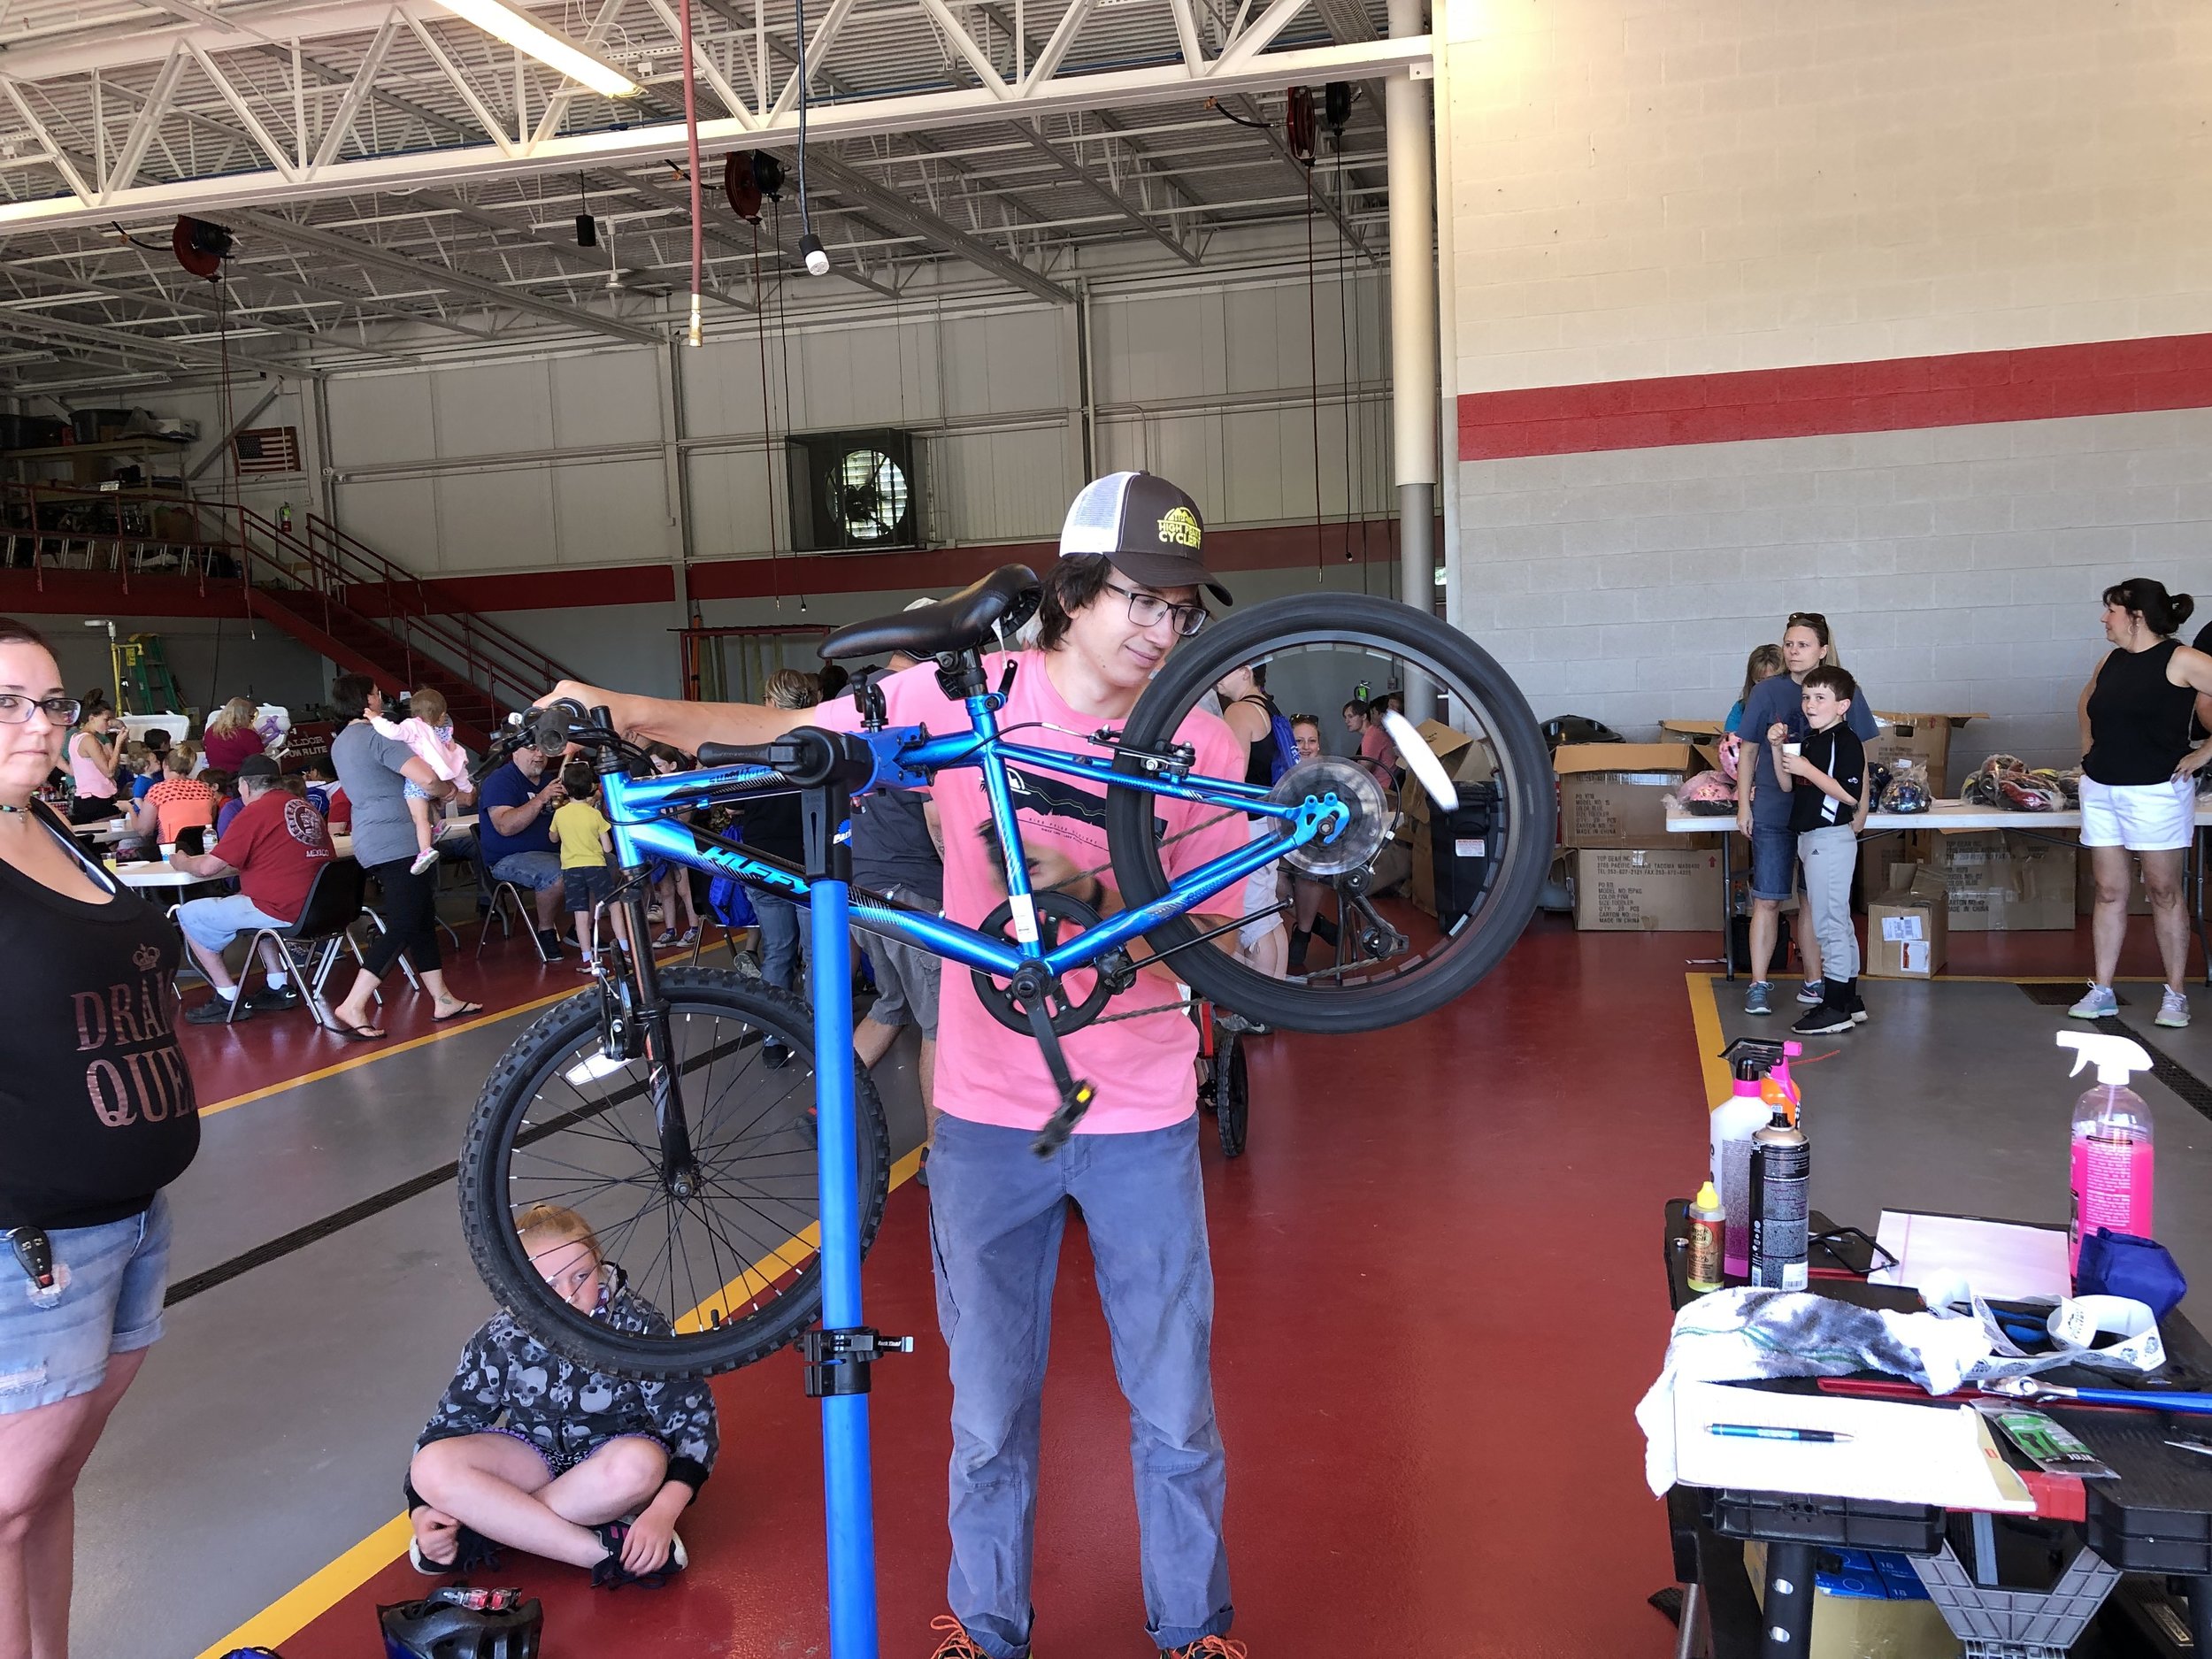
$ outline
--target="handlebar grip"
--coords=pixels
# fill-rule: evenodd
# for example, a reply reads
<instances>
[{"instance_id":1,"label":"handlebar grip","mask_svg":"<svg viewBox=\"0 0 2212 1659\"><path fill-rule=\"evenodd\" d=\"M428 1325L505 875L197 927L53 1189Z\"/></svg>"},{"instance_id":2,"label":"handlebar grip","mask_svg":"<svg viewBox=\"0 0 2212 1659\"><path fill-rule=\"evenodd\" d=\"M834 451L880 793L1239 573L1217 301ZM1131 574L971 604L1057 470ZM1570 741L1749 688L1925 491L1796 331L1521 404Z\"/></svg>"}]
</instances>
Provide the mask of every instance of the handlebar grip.
<instances>
[{"instance_id":1,"label":"handlebar grip","mask_svg":"<svg viewBox=\"0 0 2212 1659\"><path fill-rule=\"evenodd\" d=\"M564 698L543 706L527 717L533 747L543 752L557 755L566 749L572 726L585 721L585 710L572 700Z\"/></svg>"},{"instance_id":2,"label":"handlebar grip","mask_svg":"<svg viewBox=\"0 0 2212 1659\"><path fill-rule=\"evenodd\" d=\"M697 754L698 763L703 768L740 764L772 766L776 764L772 754L773 745L738 745L705 742L700 746Z\"/></svg>"}]
</instances>

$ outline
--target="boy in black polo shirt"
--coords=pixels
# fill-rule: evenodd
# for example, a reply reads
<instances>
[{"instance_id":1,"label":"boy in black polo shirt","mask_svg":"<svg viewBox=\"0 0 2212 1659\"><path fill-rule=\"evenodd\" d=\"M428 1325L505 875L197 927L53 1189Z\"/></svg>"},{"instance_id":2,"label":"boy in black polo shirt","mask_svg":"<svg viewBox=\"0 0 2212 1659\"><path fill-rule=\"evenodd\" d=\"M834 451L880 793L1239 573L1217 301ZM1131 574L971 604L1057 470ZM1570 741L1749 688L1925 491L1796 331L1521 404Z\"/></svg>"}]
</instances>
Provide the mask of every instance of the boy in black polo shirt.
<instances>
[{"instance_id":1,"label":"boy in black polo shirt","mask_svg":"<svg viewBox=\"0 0 2212 1659\"><path fill-rule=\"evenodd\" d=\"M1791 741L1787 724L1777 721L1767 733L1780 787L1793 795L1791 826L1796 834L1809 923L1818 943L1824 973L1822 1002L1798 1020L1793 1029L1798 1034L1826 1034L1848 1031L1869 1018L1855 987L1861 956L1851 914L1851 897L1857 857L1857 833L1865 816L1865 760L1863 744L1845 723L1858 688L1852 676L1839 666L1823 665L1808 672L1801 685L1802 708L1809 730L1801 744Z\"/></svg>"}]
</instances>

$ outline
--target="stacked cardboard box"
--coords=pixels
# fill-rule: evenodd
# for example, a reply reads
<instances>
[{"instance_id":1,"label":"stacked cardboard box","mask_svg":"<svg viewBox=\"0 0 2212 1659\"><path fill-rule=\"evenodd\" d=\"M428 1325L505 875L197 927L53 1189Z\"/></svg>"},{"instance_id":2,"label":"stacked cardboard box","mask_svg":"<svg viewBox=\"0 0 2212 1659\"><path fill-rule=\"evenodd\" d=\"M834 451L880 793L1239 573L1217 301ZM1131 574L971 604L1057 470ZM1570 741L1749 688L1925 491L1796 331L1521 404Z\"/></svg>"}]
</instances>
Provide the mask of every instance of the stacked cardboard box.
<instances>
[{"instance_id":1,"label":"stacked cardboard box","mask_svg":"<svg viewBox=\"0 0 2212 1659\"><path fill-rule=\"evenodd\" d=\"M1923 864L1908 862L1887 864L1886 890L1867 904L1865 977L1886 979L1929 979L1942 969L1947 959L1949 899L1944 876Z\"/></svg>"},{"instance_id":2,"label":"stacked cardboard box","mask_svg":"<svg viewBox=\"0 0 2212 1659\"><path fill-rule=\"evenodd\" d=\"M1716 849L1669 847L1657 849L1584 849L1575 851L1575 916L1578 931L1712 931L1718 926L1722 899L1720 855Z\"/></svg>"},{"instance_id":3,"label":"stacked cardboard box","mask_svg":"<svg viewBox=\"0 0 2212 1659\"><path fill-rule=\"evenodd\" d=\"M1665 831L1665 797L1709 762L1683 742L1562 746L1553 757L1560 785L1560 842L1572 852L1577 927L1586 931L1694 931L1718 926L1721 899L1717 836L1671 836Z\"/></svg>"},{"instance_id":4,"label":"stacked cardboard box","mask_svg":"<svg viewBox=\"0 0 2212 1659\"><path fill-rule=\"evenodd\" d=\"M1933 857L1949 895L1948 926L1952 932L1982 932L2071 930L2075 926L2076 849L2004 831L1935 835Z\"/></svg>"}]
</instances>

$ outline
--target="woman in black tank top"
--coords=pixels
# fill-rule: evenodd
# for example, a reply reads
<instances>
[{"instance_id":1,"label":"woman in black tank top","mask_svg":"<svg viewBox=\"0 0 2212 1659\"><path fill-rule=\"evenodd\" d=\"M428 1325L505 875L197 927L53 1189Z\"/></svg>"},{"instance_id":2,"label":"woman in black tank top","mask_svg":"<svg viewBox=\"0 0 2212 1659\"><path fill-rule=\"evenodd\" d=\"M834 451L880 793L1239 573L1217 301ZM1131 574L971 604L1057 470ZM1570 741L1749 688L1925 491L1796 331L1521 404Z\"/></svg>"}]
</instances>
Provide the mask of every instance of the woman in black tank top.
<instances>
[{"instance_id":1,"label":"woman in black tank top","mask_svg":"<svg viewBox=\"0 0 2212 1659\"><path fill-rule=\"evenodd\" d=\"M2126 931L2131 855L2141 862L2166 977L2166 990L2156 1024L2178 1027L2190 1022L2184 985L2189 932L2182 890L2185 854L2195 834L2195 774L2212 760L2212 741L2198 745L2192 721L2200 695L2212 692L2212 658L2171 638L2194 609L2189 595L2171 595L2156 580L2136 578L2105 591L2102 626L2113 649L2100 664L2081 693L2078 709L2083 748L2082 844L2090 849L2097 887L2093 926L2094 974L2088 995L2070 1011L2090 1019L2117 1011L2111 985Z\"/></svg>"},{"instance_id":2,"label":"woman in black tank top","mask_svg":"<svg viewBox=\"0 0 2212 1659\"><path fill-rule=\"evenodd\" d=\"M35 799L78 716L53 657L35 630L0 618L0 948L10 979L10 1018L0 1032L0 1650L20 1651L39 1633L67 1628L75 1476L158 1332L169 1243L163 1188L182 1172L198 1148L197 1103L172 1026L178 938L164 916L78 852L63 821Z\"/></svg>"}]
</instances>

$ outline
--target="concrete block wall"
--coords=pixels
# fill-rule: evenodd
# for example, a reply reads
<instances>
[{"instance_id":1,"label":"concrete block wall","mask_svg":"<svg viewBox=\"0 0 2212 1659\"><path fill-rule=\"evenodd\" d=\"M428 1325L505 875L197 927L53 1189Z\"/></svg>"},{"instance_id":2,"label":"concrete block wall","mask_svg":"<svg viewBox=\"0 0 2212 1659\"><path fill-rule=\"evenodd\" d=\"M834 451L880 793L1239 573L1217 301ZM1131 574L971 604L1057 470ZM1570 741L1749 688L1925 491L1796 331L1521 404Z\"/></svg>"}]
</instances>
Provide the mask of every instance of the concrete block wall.
<instances>
[{"instance_id":1,"label":"concrete block wall","mask_svg":"<svg viewBox=\"0 0 2212 1659\"><path fill-rule=\"evenodd\" d=\"M2191 411L1502 459L1463 468L1462 534L1470 557L1466 628L1507 662L1540 713L1583 712L1640 735L1664 718L1720 718L1738 693L1747 651L1778 636L1788 612L1817 610L1829 618L1845 664L1869 686L1877 708L1990 713L1958 741L1977 757L2000 749L2058 765L2078 760L2075 697L2102 652L2100 593L2122 574L2152 575L2178 590L2212 587L2212 411Z\"/></svg>"},{"instance_id":2,"label":"concrete block wall","mask_svg":"<svg viewBox=\"0 0 2212 1659\"><path fill-rule=\"evenodd\" d=\"M1745 655L1795 609L1824 611L1879 708L1988 711L1955 752L2014 751L2054 764L2078 757L2074 700L2102 649L2097 596L2109 582L2142 573L2184 589L2212 584L2212 376L2190 371L2157 395L2056 401L2063 418L1936 425L1903 414L1891 431L1850 396L1854 380L1988 361L1968 355L2078 346L2101 364L2124 342L2212 333L2212 182L2200 165L2212 12L2153 0L2101 5L1881 0L1829 14L1734 0L1443 0L1454 194L1450 223L1458 384L1468 444L1456 468L1468 624L1517 674L1540 713L1586 712L1640 735L1666 717L1720 716L1738 692ZM1483 414L1518 397L1575 411L1683 409L1706 396L1692 377L1785 370L1826 388L1785 435L1716 442L1702 411L1643 449L1555 426L1522 445Z\"/></svg>"}]
</instances>

